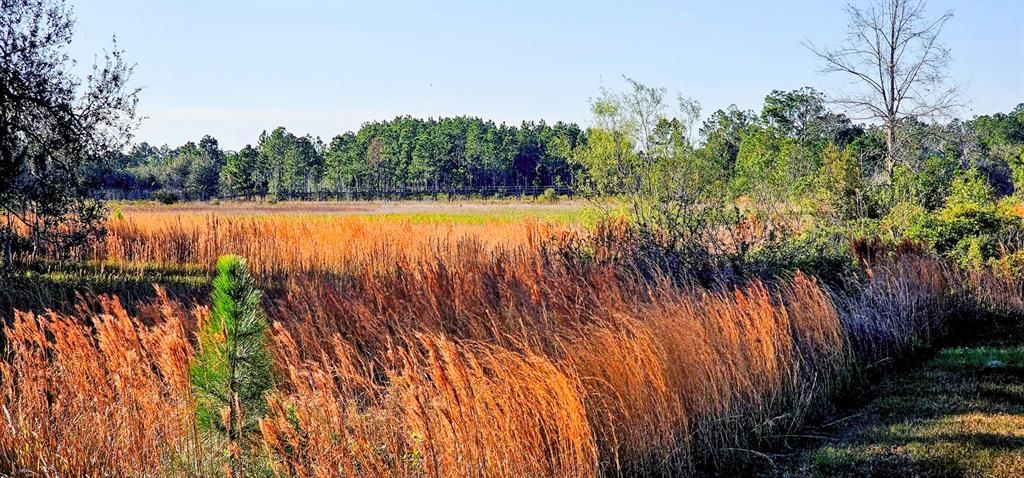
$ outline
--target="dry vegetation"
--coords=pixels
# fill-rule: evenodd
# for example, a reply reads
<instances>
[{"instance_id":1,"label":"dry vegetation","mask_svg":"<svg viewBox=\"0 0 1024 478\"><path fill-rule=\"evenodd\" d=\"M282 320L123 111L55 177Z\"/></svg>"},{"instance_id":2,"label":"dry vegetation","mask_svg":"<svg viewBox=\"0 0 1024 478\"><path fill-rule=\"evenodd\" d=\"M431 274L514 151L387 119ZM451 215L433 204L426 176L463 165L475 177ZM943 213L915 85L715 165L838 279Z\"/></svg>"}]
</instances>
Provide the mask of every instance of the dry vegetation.
<instances>
[{"instance_id":1,"label":"dry vegetation","mask_svg":"<svg viewBox=\"0 0 1024 478\"><path fill-rule=\"evenodd\" d=\"M346 217L312 219L293 216L237 217L139 215L114 221L104 247L91 252L108 263L212 263L221 252L245 254L265 281L273 327L271 346L279 383L268 399L271 411L260 427L268 469L280 476L578 476L687 473L710 469L727 470L764 459L756 450L792 433L808 418L828 408L829 399L867 364L905 353L943 331L947 317L959 310L961 278L932 256L908 249L873 259L865 280L837 292L802 274L771 283L756 282L716 291L676 286L666 279L647 280L609 259L622 253L565 226L534 221L452 225ZM161 296L130 315L116 299L83 299L76 314L19 314L5 331L7 356L0 368L0 458L3 469L63 476L207 475L215 472L196 434L187 377L196 321L208 314L203 306ZM596 260L582 262L572 253L585 245Z\"/></svg>"},{"instance_id":2,"label":"dry vegetation","mask_svg":"<svg viewBox=\"0 0 1024 478\"><path fill-rule=\"evenodd\" d=\"M567 231L574 226L560 222L542 221L532 214L516 220L502 220L501 216L490 217L488 211L464 214L456 221L449 215L424 215L420 213L405 213L381 216L343 213L335 214L313 209L300 213L270 214L235 208L218 215L202 210L179 213L172 209L160 211L132 210L109 222L106 239L82 254L88 258L103 260L113 265L133 266L196 264L212 267L219 255L233 253L247 257L256 273L285 275L313 271L338 271L349 268L355 263L388 265L420 254L433 255L441 246L472 237L486 248L523 246L533 243L558 231Z\"/></svg>"}]
</instances>

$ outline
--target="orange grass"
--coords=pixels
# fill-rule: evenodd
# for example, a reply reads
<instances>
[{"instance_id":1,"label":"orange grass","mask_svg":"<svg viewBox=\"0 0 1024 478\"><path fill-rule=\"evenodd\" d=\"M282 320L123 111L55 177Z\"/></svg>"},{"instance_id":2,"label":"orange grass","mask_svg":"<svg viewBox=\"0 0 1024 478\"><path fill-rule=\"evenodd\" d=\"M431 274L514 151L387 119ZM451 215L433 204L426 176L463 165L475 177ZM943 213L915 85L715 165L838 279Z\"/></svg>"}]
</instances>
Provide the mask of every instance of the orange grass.
<instances>
[{"instance_id":1,"label":"orange grass","mask_svg":"<svg viewBox=\"0 0 1024 478\"><path fill-rule=\"evenodd\" d=\"M196 469L198 449L194 439L187 367L192 351L180 309L153 314L160 324L145 327L136 319L130 318L117 300L103 299L100 312L81 311L81 318L52 314L45 317L20 312L5 330L7 358L0 364L0 398L4 418L0 431L0 461L8 474L39 473L48 476L136 476Z\"/></svg>"},{"instance_id":2,"label":"orange grass","mask_svg":"<svg viewBox=\"0 0 1024 478\"><path fill-rule=\"evenodd\" d=\"M541 225L433 226L379 223L373 231L363 222L341 218L312 223L289 218L231 220L196 217L173 222L126 223L114 229L103 253L115 261L204 262L223 252L248 253L251 264L274 277L267 309L274 323L270 344L280 384L268 397L271 412L261 423L262 446L271 472L279 476L578 477L627 474L679 475L710 468L724 469L776 437L792 432L821 408L858 367L904 351L939 331L956 298L956 277L933 257L913 253L873 264L868 279L840 295L804 274L775 284L755 282L732 290L683 289L666 280L644 281L631 271L598 262L582 263L558 253L569 239L545 239ZM72 316L19 314L5 333L8 351L1 368L0 466L50 475L202 475L215 467L195 439L186 374L193 348L192 325L204 312L164 300L131 319L115 300L105 300L101 310ZM596 250L593 255L604 258L616 252Z\"/></svg>"},{"instance_id":3,"label":"orange grass","mask_svg":"<svg viewBox=\"0 0 1024 478\"><path fill-rule=\"evenodd\" d=\"M145 264L153 265L212 264L222 254L238 254L246 258L259 275L344 270L355 259L384 266L423 250L433 254L435 245L472 237L487 248L521 246L570 227L529 219L519 222L499 222L475 224L415 223L410 220L377 220L362 216L318 216L296 215L230 216L161 213L157 214L133 214L127 219L113 219L109 222L105 239L87 253L86 257L120 265Z\"/></svg>"}]
</instances>

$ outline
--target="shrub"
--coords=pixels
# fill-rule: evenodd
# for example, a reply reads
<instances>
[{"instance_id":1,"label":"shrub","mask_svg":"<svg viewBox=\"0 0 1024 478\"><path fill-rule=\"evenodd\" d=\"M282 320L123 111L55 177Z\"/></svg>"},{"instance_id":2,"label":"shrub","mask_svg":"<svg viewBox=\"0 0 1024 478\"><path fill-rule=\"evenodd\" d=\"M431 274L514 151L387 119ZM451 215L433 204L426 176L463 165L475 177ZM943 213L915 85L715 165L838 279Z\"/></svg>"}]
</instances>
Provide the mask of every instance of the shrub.
<instances>
[{"instance_id":1,"label":"shrub","mask_svg":"<svg viewBox=\"0 0 1024 478\"><path fill-rule=\"evenodd\" d=\"M909 238L921 240L931 245L938 252L965 266L979 266L997 255L1000 246L1011 233L1020 228L1020 218L1013 213L1006 203L996 202L994 189L978 171L972 169L957 176L952 182L950 195L946 199L944 206L908 229L907 234Z\"/></svg>"},{"instance_id":2,"label":"shrub","mask_svg":"<svg viewBox=\"0 0 1024 478\"><path fill-rule=\"evenodd\" d=\"M822 166L817 175L818 196L821 203L830 213L839 219L850 219L863 216L866 210L864 197L867 187L856 160L848 150L839 148L833 144L829 144L822 153Z\"/></svg>"},{"instance_id":3,"label":"shrub","mask_svg":"<svg viewBox=\"0 0 1024 478\"><path fill-rule=\"evenodd\" d=\"M923 199L924 195L916 173L904 164L898 164L894 168L889 182L875 186L872 192L872 201L881 215L885 215L893 209L902 204L910 204L923 205Z\"/></svg>"},{"instance_id":4,"label":"shrub","mask_svg":"<svg viewBox=\"0 0 1024 478\"><path fill-rule=\"evenodd\" d=\"M179 202L181 199L180 195L176 192L166 189L159 189L153 193L153 198L157 201L164 204L173 204Z\"/></svg>"},{"instance_id":5,"label":"shrub","mask_svg":"<svg viewBox=\"0 0 1024 478\"><path fill-rule=\"evenodd\" d=\"M1001 274L1005 277L1017 280L1024 280L1024 250L1019 250L1014 252L1003 255L1001 257L990 259L989 264L993 272Z\"/></svg>"},{"instance_id":6,"label":"shrub","mask_svg":"<svg viewBox=\"0 0 1024 478\"><path fill-rule=\"evenodd\" d=\"M546 188L543 192L539 199L543 202L552 203L557 203L560 199L557 193L554 188Z\"/></svg>"},{"instance_id":7,"label":"shrub","mask_svg":"<svg viewBox=\"0 0 1024 478\"><path fill-rule=\"evenodd\" d=\"M837 226L820 226L786 238L773 245L756 249L747 261L747 267L750 272L763 277L769 277L782 273L791 273L797 271L811 273L830 283L836 283L856 275L856 263L849 246L850 229Z\"/></svg>"},{"instance_id":8,"label":"shrub","mask_svg":"<svg viewBox=\"0 0 1024 478\"><path fill-rule=\"evenodd\" d=\"M884 217L880 221L880 231L887 240L895 242L902 238L907 236L912 229L918 228L928 220L929 216L929 212L922 206L918 204L904 202L894 205Z\"/></svg>"}]
</instances>

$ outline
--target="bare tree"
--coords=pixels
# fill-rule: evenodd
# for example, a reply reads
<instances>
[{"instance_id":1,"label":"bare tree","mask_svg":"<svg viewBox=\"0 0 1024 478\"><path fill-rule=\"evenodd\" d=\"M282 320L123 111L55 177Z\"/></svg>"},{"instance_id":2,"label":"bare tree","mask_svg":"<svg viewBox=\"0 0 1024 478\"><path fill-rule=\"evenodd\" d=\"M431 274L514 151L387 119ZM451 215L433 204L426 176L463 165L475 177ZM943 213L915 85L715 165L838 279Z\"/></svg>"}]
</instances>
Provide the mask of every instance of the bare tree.
<instances>
[{"instance_id":1,"label":"bare tree","mask_svg":"<svg viewBox=\"0 0 1024 478\"><path fill-rule=\"evenodd\" d=\"M942 30L953 15L951 10L934 19L929 19L925 13L927 2L923 0L874 0L869 6L849 4L846 9L849 18L848 35L844 43L836 48L819 48L810 42L804 45L824 62L824 73L843 73L852 77L854 84L860 86L860 92L837 95L831 99L845 108L855 119L879 121L885 129L887 146L886 169L890 177L899 157L901 140L899 136L900 122L907 117L922 120L946 117L959 106L959 86L951 83L948 76L949 50L939 41Z\"/></svg>"}]
</instances>

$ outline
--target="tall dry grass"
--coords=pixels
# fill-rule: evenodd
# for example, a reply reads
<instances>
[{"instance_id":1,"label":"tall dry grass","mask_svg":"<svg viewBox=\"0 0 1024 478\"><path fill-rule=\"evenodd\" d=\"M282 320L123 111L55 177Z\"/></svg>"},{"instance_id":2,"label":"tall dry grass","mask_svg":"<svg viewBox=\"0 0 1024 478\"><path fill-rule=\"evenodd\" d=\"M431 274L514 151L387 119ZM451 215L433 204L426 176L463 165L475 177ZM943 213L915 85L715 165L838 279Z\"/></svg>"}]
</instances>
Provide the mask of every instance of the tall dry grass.
<instances>
[{"instance_id":1,"label":"tall dry grass","mask_svg":"<svg viewBox=\"0 0 1024 478\"><path fill-rule=\"evenodd\" d=\"M404 223L367 234L378 239L407 237L399 246L358 245L355 225L343 221L314 225L277 220L266 222L204 218L190 224L125 225L102 253L121 261L204 261L224 252L249 253L253 264L265 261L264 278L275 292L266 305L274 324L270 344L280 385L267 397L271 411L261 424L262 445L271 472L279 476L497 476L680 475L709 469L726 470L738 461L762 460L757 449L789 434L818 412L860 367L899 354L938 333L957 304L960 278L934 257L912 251L871 262L867 279L834 292L809 275L715 291L680 287L665 278L648 279L606 258L622 251L597 249L581 255L563 254L569 237L550 242L530 226L494 226L494 236L428 234ZM211 461L195 438L187 376L196 310L166 299L131 318L114 299L72 316L19 314L4 333L8 344L0 373L0 406L5 416L0 432L0 463L7 469L55 475L115 476L205 474ZM323 250L295 250L315 244Z\"/></svg>"},{"instance_id":2,"label":"tall dry grass","mask_svg":"<svg viewBox=\"0 0 1024 478\"><path fill-rule=\"evenodd\" d=\"M213 264L221 254L237 254L247 258L258 275L282 275L313 271L334 271L347 268L352 261L385 265L422 251L432 256L436 245L472 238L488 248L522 246L569 227L530 219L519 222L498 221L477 223L414 222L410 219L376 219L360 216L273 215L251 216L223 216L186 213L176 214L133 214L124 219L110 219L105 238L81 256L123 266L150 265Z\"/></svg>"},{"instance_id":3,"label":"tall dry grass","mask_svg":"<svg viewBox=\"0 0 1024 478\"><path fill-rule=\"evenodd\" d=\"M854 366L904 348L937 332L951 300L948 272L935 257L915 256L876 266L854 297L834 295L814 279L801 275L780 285L753 284L731 291L681 290L664 281L653 286L607 268L561 269L530 254L508 254L487 262L474 246L463 244L459 255L467 268L425 262L388 273L366 272L323 289L298 281L275 303L275 316L296 310L314 320L278 323L284 343L277 347L288 376L311 374L338 383L283 390L277 398L295 408L311 402L352 424L370 417L389 416L387 430L400 430L386 440L389 457L414 457L415 469L430 476L464 476L468 470L485 470L486 477L537 474L536 469L507 469L487 453L514 445L524 464L543 464L563 477L571 474L550 464L552 445L542 440L529 441L511 432L537 420L531 416L516 419L517 428L502 429L507 420L477 406L492 394L502 368L489 364L499 349L504 361L529 363L541 377L527 395L507 390L506 412L525 402L531 414L548 414L549 397L559 396L562 404L582 403L584 412L576 428L591 440L574 440L574 449L590 450L567 456L597 456L593 468L604 474L635 473L671 474L694 471L698 466L721 466L765 440L791 433L841 386ZM302 431L324 422L311 415L284 428L285 416L277 416L277 427L265 431L281 452L302 447L274 436L307 436ZM322 456L342 457L349 448L342 440ZM412 395L421 401L397 400L425 382L432 387ZM350 456L355 469L366 470L365 457ZM397 468L374 469L377 476L400 474ZM577 436L560 429L543 436ZM458 433L469 422L475 436ZM441 355L438 340L451 349ZM889 298L888 286L899 290Z\"/></svg>"},{"instance_id":4,"label":"tall dry grass","mask_svg":"<svg viewBox=\"0 0 1024 478\"><path fill-rule=\"evenodd\" d=\"M130 317L116 299L102 299L98 310L81 309L77 316L19 313L4 331L6 358L0 365L0 409L3 413L0 425L0 465L6 474L41 474L47 476L133 476L163 474L194 473L200 458L193 428L188 376L188 360L192 353L186 325L188 315L165 300L163 308L154 308L147 319L155 325L143 325L142 319Z\"/></svg>"}]
</instances>

